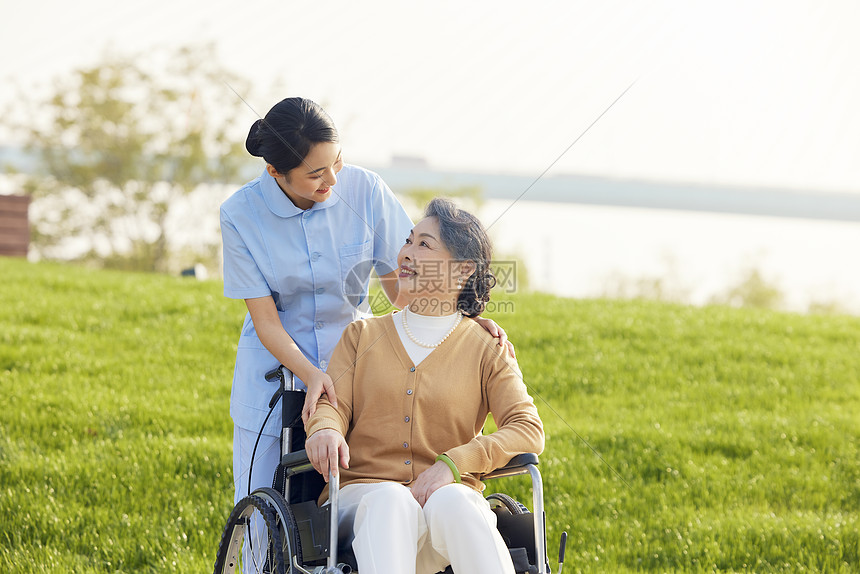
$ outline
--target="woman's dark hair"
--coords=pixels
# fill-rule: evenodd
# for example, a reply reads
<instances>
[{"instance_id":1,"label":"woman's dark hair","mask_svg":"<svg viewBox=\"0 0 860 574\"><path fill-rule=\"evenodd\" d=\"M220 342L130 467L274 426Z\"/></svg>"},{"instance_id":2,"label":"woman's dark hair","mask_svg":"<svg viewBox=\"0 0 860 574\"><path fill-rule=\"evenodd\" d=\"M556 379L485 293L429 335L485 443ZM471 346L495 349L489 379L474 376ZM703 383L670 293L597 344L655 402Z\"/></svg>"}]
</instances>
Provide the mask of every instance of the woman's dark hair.
<instances>
[{"instance_id":1,"label":"woman's dark hair","mask_svg":"<svg viewBox=\"0 0 860 574\"><path fill-rule=\"evenodd\" d=\"M463 286L457 302L458 309L467 317L477 317L484 311L486 304L490 299L490 291L496 284L496 279L490 268L492 248L488 234L478 219L473 215L457 207L451 200L444 198L433 198L425 209L425 217L436 217L439 223L441 240L456 261L473 261L476 267L474 272Z\"/></svg>"},{"instance_id":2,"label":"woman's dark hair","mask_svg":"<svg viewBox=\"0 0 860 574\"><path fill-rule=\"evenodd\" d=\"M285 175L292 169L300 165L314 144L322 142L338 142L339 138L337 130L332 120L322 107L310 100L298 97L284 99L273 107L264 118L256 121L251 128L245 144L247 150L251 155L263 158L281 174Z\"/></svg>"}]
</instances>

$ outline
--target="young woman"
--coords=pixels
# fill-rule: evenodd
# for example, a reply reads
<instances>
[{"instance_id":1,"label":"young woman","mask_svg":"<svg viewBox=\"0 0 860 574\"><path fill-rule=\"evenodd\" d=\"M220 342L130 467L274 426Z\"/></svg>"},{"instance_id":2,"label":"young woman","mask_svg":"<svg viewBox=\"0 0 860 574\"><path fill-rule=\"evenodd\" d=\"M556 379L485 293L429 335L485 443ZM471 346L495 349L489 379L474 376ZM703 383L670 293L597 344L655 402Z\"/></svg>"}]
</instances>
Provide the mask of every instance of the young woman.
<instances>
[{"instance_id":1,"label":"young woman","mask_svg":"<svg viewBox=\"0 0 860 574\"><path fill-rule=\"evenodd\" d=\"M514 360L495 344L489 334L467 318L481 313L495 280L488 267L490 257L489 239L478 221L446 200L436 199L427 206L426 217L415 226L398 256L399 294L408 305L400 312L350 323L335 350L328 371L338 389L338 406L323 398L306 425L306 449L313 466L325 477L341 465L340 522L353 525L353 547L361 574L436 573L451 564L456 573L487 572L514 574L510 556L495 526L495 516L481 494L483 486L476 477L507 463L515 454L543 451L543 427ZM480 433L488 413L492 413L499 430L485 437Z\"/></svg>"},{"instance_id":2,"label":"young woman","mask_svg":"<svg viewBox=\"0 0 860 574\"><path fill-rule=\"evenodd\" d=\"M325 372L334 347L347 324L370 313L367 298L371 270L377 271L388 299L394 302L397 294L396 259L399 247L413 224L387 185L374 173L344 162L335 124L322 108L306 98L288 98L280 102L252 126L245 144L249 153L266 161L264 172L227 199L221 207L221 227L224 250L224 292L227 297L244 299L248 309L238 344L230 406L234 425L234 474L236 501L258 486L270 486L278 460L278 439L281 423L278 409L263 431L256 455L251 485L248 480L252 451L277 384L265 382L264 374L282 364L290 369L308 390L303 417L307 419L323 392L336 405L336 393L331 379ZM488 319L483 326L504 342L504 332Z\"/></svg>"}]
</instances>

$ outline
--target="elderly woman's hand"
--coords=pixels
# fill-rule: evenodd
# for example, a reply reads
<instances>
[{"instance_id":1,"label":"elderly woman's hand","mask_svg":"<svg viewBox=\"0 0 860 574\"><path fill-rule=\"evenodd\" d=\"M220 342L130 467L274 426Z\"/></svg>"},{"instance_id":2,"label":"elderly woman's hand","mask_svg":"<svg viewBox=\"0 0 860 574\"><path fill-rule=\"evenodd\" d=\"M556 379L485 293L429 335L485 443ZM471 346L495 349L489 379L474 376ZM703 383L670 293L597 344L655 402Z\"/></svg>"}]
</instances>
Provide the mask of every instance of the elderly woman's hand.
<instances>
[{"instance_id":1,"label":"elderly woman's hand","mask_svg":"<svg viewBox=\"0 0 860 574\"><path fill-rule=\"evenodd\" d=\"M323 429L314 433L306 440L305 447L309 459L314 468L323 476L328 483L330 470L335 476L338 472L338 460L343 468L348 469L349 457L349 448L343 436L334 429Z\"/></svg>"},{"instance_id":2,"label":"elderly woman's hand","mask_svg":"<svg viewBox=\"0 0 860 574\"><path fill-rule=\"evenodd\" d=\"M411 488L412 495L422 507L434 492L443 486L454 483L454 476L452 471L448 465L441 461L437 461L435 464L420 474Z\"/></svg>"}]
</instances>

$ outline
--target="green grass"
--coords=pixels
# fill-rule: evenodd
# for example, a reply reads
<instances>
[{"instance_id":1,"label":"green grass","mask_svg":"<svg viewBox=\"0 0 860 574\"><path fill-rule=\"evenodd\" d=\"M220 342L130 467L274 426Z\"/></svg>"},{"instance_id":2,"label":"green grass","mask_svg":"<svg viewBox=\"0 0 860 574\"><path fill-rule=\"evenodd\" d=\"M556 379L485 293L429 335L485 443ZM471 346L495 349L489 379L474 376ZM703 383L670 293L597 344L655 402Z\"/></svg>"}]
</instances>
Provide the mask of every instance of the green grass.
<instances>
[{"instance_id":1,"label":"green grass","mask_svg":"<svg viewBox=\"0 0 860 574\"><path fill-rule=\"evenodd\" d=\"M639 301L570 300L524 293L509 300L514 309L493 315L515 341L520 362L547 428L547 448L542 460L552 555L561 530L570 532L565 572L742 572L860 572L860 318L796 315L715 307L697 308ZM232 506L231 433L228 404L236 341L244 304L221 297L221 284L150 275L91 271L73 267L0 258L0 572L211 572L221 528ZM489 486L531 503L525 479L492 481Z\"/></svg>"}]
</instances>

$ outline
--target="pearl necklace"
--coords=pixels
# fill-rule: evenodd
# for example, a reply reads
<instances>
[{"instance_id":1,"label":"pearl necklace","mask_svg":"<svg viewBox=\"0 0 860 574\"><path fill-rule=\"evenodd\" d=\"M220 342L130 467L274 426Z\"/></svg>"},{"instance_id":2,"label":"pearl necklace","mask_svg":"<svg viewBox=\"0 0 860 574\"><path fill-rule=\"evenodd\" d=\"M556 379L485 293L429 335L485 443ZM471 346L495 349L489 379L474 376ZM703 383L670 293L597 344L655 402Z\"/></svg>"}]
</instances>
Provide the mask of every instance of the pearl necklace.
<instances>
[{"instance_id":1,"label":"pearl necklace","mask_svg":"<svg viewBox=\"0 0 860 574\"><path fill-rule=\"evenodd\" d=\"M402 323L404 330L411 341L422 347L429 348L435 348L442 344L454 331L460 323L463 317L462 313L458 310L456 319L454 324L448 332L437 342L432 344L423 342L416 338L411 331L408 325L406 316L408 309L408 304L401 313L402 319Z\"/></svg>"}]
</instances>

